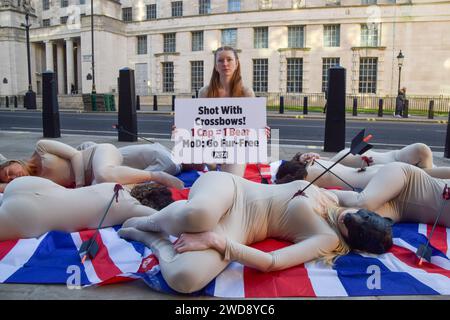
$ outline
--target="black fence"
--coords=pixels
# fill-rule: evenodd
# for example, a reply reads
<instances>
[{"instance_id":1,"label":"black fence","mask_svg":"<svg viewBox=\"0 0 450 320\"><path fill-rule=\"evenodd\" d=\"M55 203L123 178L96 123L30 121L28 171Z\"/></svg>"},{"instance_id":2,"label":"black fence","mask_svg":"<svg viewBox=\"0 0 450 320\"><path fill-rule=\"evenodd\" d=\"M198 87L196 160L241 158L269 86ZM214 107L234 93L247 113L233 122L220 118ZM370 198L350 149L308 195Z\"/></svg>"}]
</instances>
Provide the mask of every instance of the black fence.
<instances>
[{"instance_id":1,"label":"black fence","mask_svg":"<svg viewBox=\"0 0 450 320\"><path fill-rule=\"evenodd\" d=\"M295 112L314 111L323 110L326 104L325 94L321 93L296 94L288 93L257 93L257 97L266 97L268 110L287 112L291 111ZM351 94L347 94L346 99L346 111L353 113L356 107L356 113L360 112L377 113L382 110L383 114L389 114L395 112L396 96L355 95ZM435 113L448 113L450 109L450 96L412 96L407 96L408 104L408 109L410 113L418 112L425 113L429 113L430 109Z\"/></svg>"}]
</instances>

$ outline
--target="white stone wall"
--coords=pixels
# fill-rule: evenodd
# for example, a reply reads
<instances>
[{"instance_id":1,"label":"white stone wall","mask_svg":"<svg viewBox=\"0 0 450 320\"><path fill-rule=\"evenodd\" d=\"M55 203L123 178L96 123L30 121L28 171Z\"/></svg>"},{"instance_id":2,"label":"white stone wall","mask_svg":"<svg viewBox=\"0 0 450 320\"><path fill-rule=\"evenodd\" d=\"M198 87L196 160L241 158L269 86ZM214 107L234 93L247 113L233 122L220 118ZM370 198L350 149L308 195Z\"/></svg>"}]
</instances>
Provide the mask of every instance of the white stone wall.
<instances>
[{"instance_id":1,"label":"white stone wall","mask_svg":"<svg viewBox=\"0 0 450 320\"><path fill-rule=\"evenodd\" d=\"M221 43L221 30L227 28L237 28L242 75L246 85L252 86L252 60L256 58L269 58L269 92L277 92L286 90L286 57L303 57L303 91L312 93L320 92L322 85L322 57L340 57L341 65L347 69L347 93L358 91L359 57L378 57L378 72L377 95L396 94L398 77L397 54L401 49L406 58L402 71L402 86L408 87L408 94L450 94L450 38L447 33L450 28L450 2L441 0L397 0L397 5L390 4L388 0L378 0L379 6L362 6L360 0L341 0L341 6L330 5L330 0L272 0L272 9L260 10L260 0L241 0L241 12L228 13L227 0L211 0L212 15L198 16L198 0L183 0L184 17L172 19L170 0L121 0L121 6L110 0L94 0L96 18L96 79L98 92L108 92L117 87L118 70L125 66L132 68L138 63L147 63L151 93L160 93L162 89L161 62L173 60L175 67L175 92L186 93L191 89L190 61L204 60L204 83L208 83L213 66L213 52ZM81 56L90 54L90 21L88 17L82 19L82 24L78 29L59 25L59 17L67 14L67 8L59 8L59 1L55 1L51 9L43 12L40 8L42 1L36 1L36 13L39 21L51 17L55 26L32 30L32 41L42 44L45 39L59 40L69 37L81 39ZM376 48L360 48L360 24L380 23L380 46ZM287 25L306 24L305 50L278 50L287 48ZM323 43L323 25L332 23L341 25L340 48L324 48ZM253 49L253 27L267 26L269 30L269 49ZM163 40L162 33L175 32L177 36L177 54L163 54ZM191 31L204 30L204 50L200 52L191 52ZM82 62L80 70L84 92L90 92L91 82L85 79L91 68L90 62ZM137 55L137 35L147 35L147 55ZM146 21L146 4L157 3L157 21ZM123 7L133 7L133 23L120 22ZM18 24L10 17L0 15L0 26ZM35 54L46 54L41 46L35 45ZM0 69L4 68L5 61L15 61L10 56L0 61ZM90 11L90 1L87 0L81 11ZM74 5L79 0L71 0L69 4ZM12 50L5 48L3 54ZM294 4L300 9L292 9Z\"/></svg>"}]
</instances>

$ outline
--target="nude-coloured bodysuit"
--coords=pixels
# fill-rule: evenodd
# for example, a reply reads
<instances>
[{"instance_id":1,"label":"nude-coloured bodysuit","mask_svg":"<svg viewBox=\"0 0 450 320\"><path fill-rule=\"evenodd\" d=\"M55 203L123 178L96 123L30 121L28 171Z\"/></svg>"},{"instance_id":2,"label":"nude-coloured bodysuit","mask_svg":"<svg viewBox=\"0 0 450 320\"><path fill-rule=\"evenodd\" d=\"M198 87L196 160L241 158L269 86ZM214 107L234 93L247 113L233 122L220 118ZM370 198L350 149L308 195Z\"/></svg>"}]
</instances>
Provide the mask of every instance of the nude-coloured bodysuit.
<instances>
[{"instance_id":1,"label":"nude-coloured bodysuit","mask_svg":"<svg viewBox=\"0 0 450 320\"><path fill-rule=\"evenodd\" d=\"M76 189L67 189L47 179L31 176L27 176L12 180L7 187L0 203L0 241L23 238L30 238L37 237L48 231L55 230L70 232L78 231L84 229L92 229L97 227L113 196L115 183L104 183ZM102 226L105 227L120 224L130 217L150 215L154 210L141 205L135 198L131 197L126 189L119 191L118 203L114 200Z\"/></svg>"},{"instance_id":2,"label":"nude-coloured bodysuit","mask_svg":"<svg viewBox=\"0 0 450 320\"><path fill-rule=\"evenodd\" d=\"M349 191L332 191L338 195L341 205L349 207L364 208L377 212L383 216L392 218L394 221L415 222L426 223L430 224L434 223L443 202L442 194L446 184L450 184L450 180L434 178L428 175L424 170L408 164L395 162L387 165L375 176L361 193L357 193ZM439 224L450 228L450 200L447 200L445 208L439 221Z\"/></svg>"},{"instance_id":3,"label":"nude-coloured bodysuit","mask_svg":"<svg viewBox=\"0 0 450 320\"><path fill-rule=\"evenodd\" d=\"M296 181L281 185L265 185L252 182L228 173L220 172L209 172L198 179L192 188L188 200L174 203L148 218L132 219L124 224L121 235L143 242L150 247L158 257L164 278L173 289L182 292L191 292L202 288L225 268L229 262L234 260L261 270L268 271L284 269L319 257L321 253L333 250L337 244L336 235L326 221L318 214L331 205L337 205L337 198L330 193L313 186L306 190L306 196L292 197L298 190L306 185L307 181ZM225 258L214 250L194 251L177 254L170 242L157 232L143 232L142 230L163 231L176 237L185 232L193 233L197 232L212 231L225 235L227 240ZM271 253L266 253L252 248L247 245L263 240L272 237L289 241L295 244Z\"/></svg>"}]
</instances>

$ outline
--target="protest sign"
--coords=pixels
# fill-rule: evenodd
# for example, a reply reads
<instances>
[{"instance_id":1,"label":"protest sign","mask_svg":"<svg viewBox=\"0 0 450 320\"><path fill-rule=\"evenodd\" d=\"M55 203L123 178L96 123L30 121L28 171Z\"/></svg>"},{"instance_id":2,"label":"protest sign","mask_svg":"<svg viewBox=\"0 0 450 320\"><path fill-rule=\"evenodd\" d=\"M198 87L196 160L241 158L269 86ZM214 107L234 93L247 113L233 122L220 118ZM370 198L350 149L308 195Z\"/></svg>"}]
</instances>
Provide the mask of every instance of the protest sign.
<instances>
[{"instance_id":1,"label":"protest sign","mask_svg":"<svg viewBox=\"0 0 450 320\"><path fill-rule=\"evenodd\" d=\"M265 133L266 121L266 98L201 98L199 99L176 99L175 104L175 124L176 128L174 136L174 158L177 163L258 163L267 161L267 138Z\"/></svg>"}]
</instances>

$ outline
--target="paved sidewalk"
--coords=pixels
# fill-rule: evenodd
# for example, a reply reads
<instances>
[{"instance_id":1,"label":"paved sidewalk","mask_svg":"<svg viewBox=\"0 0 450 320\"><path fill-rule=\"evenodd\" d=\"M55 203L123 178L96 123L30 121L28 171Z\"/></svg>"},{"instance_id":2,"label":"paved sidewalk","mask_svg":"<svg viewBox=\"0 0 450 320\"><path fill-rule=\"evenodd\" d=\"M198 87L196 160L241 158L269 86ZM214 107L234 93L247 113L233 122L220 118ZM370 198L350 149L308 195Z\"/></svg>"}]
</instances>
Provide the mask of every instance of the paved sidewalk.
<instances>
[{"instance_id":1,"label":"paved sidewalk","mask_svg":"<svg viewBox=\"0 0 450 320\"><path fill-rule=\"evenodd\" d=\"M129 283L89 288L78 290L69 290L65 285L28 285L0 284L0 299L75 299L79 300L102 299L137 299L142 300L146 299L150 300L157 299L215 299L208 297L192 297L181 295L169 295L153 291L140 280ZM24 158L28 157L32 154L36 142L42 138L42 134L38 133L5 131L0 131L0 153L10 158ZM56 140L75 146L85 141L106 142L111 143L117 146L122 146L128 143L117 142L117 137L99 136L73 135L65 134ZM285 159L292 157L297 151L308 151L300 147L284 146L280 146L280 158ZM442 153L435 153L435 163L440 166L450 166L450 159L444 159ZM402 298L413 299L450 299L450 296L410 296ZM173 143L169 140L154 140L166 146L171 147ZM358 299L393 299L397 297L363 297ZM324 156L331 155L318 150L313 150Z\"/></svg>"}]
</instances>

